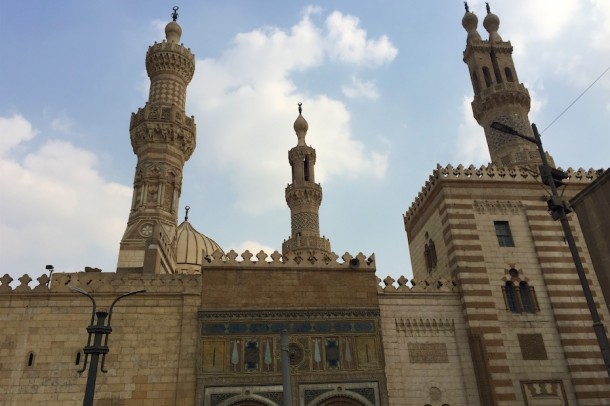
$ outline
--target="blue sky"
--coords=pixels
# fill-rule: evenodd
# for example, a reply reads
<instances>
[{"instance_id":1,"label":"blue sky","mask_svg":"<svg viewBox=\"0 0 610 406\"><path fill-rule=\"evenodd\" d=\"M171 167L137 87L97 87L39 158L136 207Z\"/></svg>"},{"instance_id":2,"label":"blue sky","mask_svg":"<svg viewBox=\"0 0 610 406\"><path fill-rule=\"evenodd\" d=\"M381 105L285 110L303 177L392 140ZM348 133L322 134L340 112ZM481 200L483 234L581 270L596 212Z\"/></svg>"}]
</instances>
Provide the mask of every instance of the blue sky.
<instances>
[{"instance_id":1,"label":"blue sky","mask_svg":"<svg viewBox=\"0 0 610 406\"><path fill-rule=\"evenodd\" d=\"M292 125L297 115L297 103L302 101L309 128L307 140L317 151L316 175L325 192L320 213L320 232L330 239L334 252L376 254L378 277L412 275L402 216L437 164L485 165L489 160L483 132L471 116L470 101L473 93L462 56L467 35L461 25L463 2L363 1L244 1L179 1L183 43L197 55L196 73L187 93L187 114L196 116L197 149L186 165L180 206L190 205L189 219L195 228L216 240L225 250L278 251L290 232L290 216L283 191L291 176L286 152L297 143ZM0 262L9 274L38 276L49 263L59 271L81 271L86 265L113 271L128 215L136 157L132 152L128 131L130 115L145 104L149 85L143 60L148 46L164 38L163 30L174 4L160 1L0 1L0 53L0 211ZM610 65L610 3L604 0L554 1L503 0L490 3L493 12L501 18L500 35L513 43L516 71L532 95L531 120L543 130ZM610 76L608 72L542 136L545 146L560 167L608 168L610 152ZM484 2L472 1L469 8L479 16L479 31L484 39Z\"/></svg>"}]
</instances>

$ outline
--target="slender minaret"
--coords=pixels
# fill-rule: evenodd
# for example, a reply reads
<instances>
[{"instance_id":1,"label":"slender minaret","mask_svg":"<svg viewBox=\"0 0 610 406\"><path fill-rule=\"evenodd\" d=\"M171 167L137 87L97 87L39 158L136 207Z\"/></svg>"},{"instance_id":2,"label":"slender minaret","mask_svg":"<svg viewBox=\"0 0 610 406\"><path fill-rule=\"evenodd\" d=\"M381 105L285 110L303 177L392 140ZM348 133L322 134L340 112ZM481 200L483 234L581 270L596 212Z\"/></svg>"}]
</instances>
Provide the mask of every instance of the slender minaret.
<instances>
[{"instance_id":1,"label":"slender minaret","mask_svg":"<svg viewBox=\"0 0 610 406\"><path fill-rule=\"evenodd\" d=\"M161 242L158 246L162 252L164 272L171 272L173 255L169 246L174 237L177 224L178 205L181 192L183 166L195 149L196 139L196 128L193 116L189 117L185 114L186 88L193 76L195 67L195 58L192 52L180 43L182 30L176 21L178 7L174 7L173 20L165 28L166 40L149 47L146 56L146 69L151 82L148 103L131 116L130 135L133 151L138 157L134 181L134 189L131 209L126 230L122 239L117 268L119 270L136 270L143 267L146 241L152 238Z\"/></svg>"},{"instance_id":2,"label":"slender minaret","mask_svg":"<svg viewBox=\"0 0 610 406\"><path fill-rule=\"evenodd\" d=\"M293 124L298 140L297 146L291 149L288 154L289 162L292 168L292 183L287 186L285 190L286 201L291 211L291 237L282 244L283 256L290 252L305 259L317 254L328 256L331 252L330 241L324 237L320 237L319 224L319 209L322 199L322 189L320 184L315 183L315 173L316 151L305 143L305 139L309 125L302 115L302 103L298 103L299 115Z\"/></svg>"},{"instance_id":3,"label":"slender minaret","mask_svg":"<svg viewBox=\"0 0 610 406\"><path fill-rule=\"evenodd\" d=\"M492 13L487 2L487 13L483 25L489 34L489 40L483 41L477 30L478 18L469 9L465 2L466 12L461 22L467 33L467 43L463 55L463 60L468 66L474 92L472 107L475 118L484 129L492 163L499 166L529 165L537 167L541 160L534 144L515 136L509 135L492 128L491 123L496 121L506 125L525 135L533 136L528 116L530 109L530 95L525 86L519 82L512 58L513 49L510 41L503 41L498 32L500 21L497 15Z\"/></svg>"}]
</instances>

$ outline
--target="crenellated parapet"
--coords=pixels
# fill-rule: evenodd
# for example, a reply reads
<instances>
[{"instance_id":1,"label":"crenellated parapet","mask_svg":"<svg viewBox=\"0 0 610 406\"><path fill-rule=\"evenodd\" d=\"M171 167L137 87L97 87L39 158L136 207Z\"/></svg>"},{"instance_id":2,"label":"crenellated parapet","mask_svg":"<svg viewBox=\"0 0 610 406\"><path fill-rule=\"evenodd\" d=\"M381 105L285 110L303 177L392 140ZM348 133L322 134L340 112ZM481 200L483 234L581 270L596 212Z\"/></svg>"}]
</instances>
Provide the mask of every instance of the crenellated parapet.
<instances>
[{"instance_id":1,"label":"crenellated parapet","mask_svg":"<svg viewBox=\"0 0 610 406\"><path fill-rule=\"evenodd\" d=\"M299 269L310 268L364 270L375 270L375 254L367 257L362 253L353 256L348 253L341 256L342 262L338 260L339 256L332 252L327 255L320 253L314 253L306 258L296 254L289 252L283 255L276 251L269 255L262 250L256 255L247 250L240 255L236 251L232 250L225 254L218 250L206 258L207 264L205 261L202 268L220 267L236 269L265 268L291 268L298 267Z\"/></svg>"},{"instance_id":2,"label":"crenellated parapet","mask_svg":"<svg viewBox=\"0 0 610 406\"><path fill-rule=\"evenodd\" d=\"M457 292L457 282L443 278L435 280L423 280L421 281L415 278L410 280L403 276L395 280L394 278L387 276L383 281L378 277L378 293L383 294L418 293L443 293Z\"/></svg>"},{"instance_id":3,"label":"crenellated parapet","mask_svg":"<svg viewBox=\"0 0 610 406\"><path fill-rule=\"evenodd\" d=\"M14 279L6 273L0 280L0 294L39 294L62 293L73 293L69 286L80 288L90 293L124 293L135 290L145 289L147 293L181 293L200 294L201 275L174 274L170 275L136 274L125 274L94 272L80 272L76 273L54 273L51 279L45 274L37 278L38 284L34 286L29 285L32 280L26 273L17 280L21 283L14 288L10 286Z\"/></svg>"},{"instance_id":4,"label":"crenellated parapet","mask_svg":"<svg viewBox=\"0 0 610 406\"><path fill-rule=\"evenodd\" d=\"M440 182L470 182L474 181L487 182L518 182L529 183L533 182L542 183L539 171L534 171L527 167L508 167L491 165L476 167L472 165L465 167L459 164L456 168L451 165L444 166L438 165L425 183L421 190L408 210L403 216L405 224L410 221L419 208L424 204ZM580 168L576 170L572 168L568 168L565 172L568 176L564 181L567 184L587 184L598 178L598 171L592 168L587 170Z\"/></svg>"}]
</instances>

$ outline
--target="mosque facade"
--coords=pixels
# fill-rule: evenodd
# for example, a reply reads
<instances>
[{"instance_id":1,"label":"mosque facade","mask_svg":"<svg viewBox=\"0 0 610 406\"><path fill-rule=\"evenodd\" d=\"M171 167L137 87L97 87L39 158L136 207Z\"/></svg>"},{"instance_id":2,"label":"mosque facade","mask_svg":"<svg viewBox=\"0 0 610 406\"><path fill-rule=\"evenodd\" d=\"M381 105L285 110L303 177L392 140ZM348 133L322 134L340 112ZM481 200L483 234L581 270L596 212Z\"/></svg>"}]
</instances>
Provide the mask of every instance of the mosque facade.
<instances>
[{"instance_id":1,"label":"mosque facade","mask_svg":"<svg viewBox=\"0 0 610 406\"><path fill-rule=\"evenodd\" d=\"M473 114L485 131L492 162L486 166L437 166L403 216L414 274L413 279L378 279L374 255L335 255L329 239L321 235L318 212L324 194L315 178L316 150L307 144L308 125L300 104L294 127L297 143L288 153L292 182L284 189L291 216L291 233L279 253L226 252L212 239L196 230L187 217L178 225L178 211L184 165L196 147L196 120L185 112L186 90L195 70L195 55L179 41L182 31L175 19L166 26L166 39L149 47L145 64L151 82L148 102L131 116L130 137L137 160L132 203L120 246L116 273L94 271L43 275L34 284L26 274L15 285L9 275L0 278L0 405L81 405L96 344L85 342L84 326L95 324L90 301L73 290L88 292L100 309L107 309L120 294L142 290L112 309L112 329L97 378L94 404L99 406L174 405L236 406L285 405L284 390L289 387L293 405L403 405L407 406L610 405L610 378L592 326L592 320L560 225L548 215L548 192L541 186L540 157L535 145L497 130L496 121L531 137L529 91L520 83L512 57L512 44L499 36L499 18L489 10L482 23L489 37L480 38L477 16L467 9L462 21L467 38L463 56L474 91ZM572 213L569 218L595 304L603 323L609 323L610 318L578 218ZM600 176L596 171L569 170L563 188L564 200L576 196ZM287 332L287 343L281 343L281 332Z\"/></svg>"}]
</instances>

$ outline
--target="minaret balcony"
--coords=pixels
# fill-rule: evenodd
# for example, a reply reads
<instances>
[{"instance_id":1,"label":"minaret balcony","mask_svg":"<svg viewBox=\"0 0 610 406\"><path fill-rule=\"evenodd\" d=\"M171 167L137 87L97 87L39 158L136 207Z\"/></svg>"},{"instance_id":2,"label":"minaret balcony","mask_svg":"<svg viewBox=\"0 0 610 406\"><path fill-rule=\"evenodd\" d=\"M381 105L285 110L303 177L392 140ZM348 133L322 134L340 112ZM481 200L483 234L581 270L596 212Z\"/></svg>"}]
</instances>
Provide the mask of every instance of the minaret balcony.
<instances>
[{"instance_id":1,"label":"minaret balcony","mask_svg":"<svg viewBox=\"0 0 610 406\"><path fill-rule=\"evenodd\" d=\"M304 181L298 185L290 184L286 187L285 192L286 201L289 207L297 206L303 204L309 204L313 203L319 206L322 200L322 189L320 184L314 182Z\"/></svg>"},{"instance_id":2,"label":"minaret balcony","mask_svg":"<svg viewBox=\"0 0 610 406\"><path fill-rule=\"evenodd\" d=\"M195 68L195 56L189 49L180 44L165 42L157 43L149 47L146 56L146 67L148 75L152 78L156 74L164 72L168 72L176 74L183 80L185 85L189 83L193 76Z\"/></svg>"},{"instance_id":3,"label":"minaret balcony","mask_svg":"<svg viewBox=\"0 0 610 406\"><path fill-rule=\"evenodd\" d=\"M196 127L193 115L189 117L182 111L170 105L168 106L151 105L147 103L144 108L139 108L137 113L132 113L130 124L130 131L145 121L156 121L172 123L184 128L188 128L194 132Z\"/></svg>"}]
</instances>

